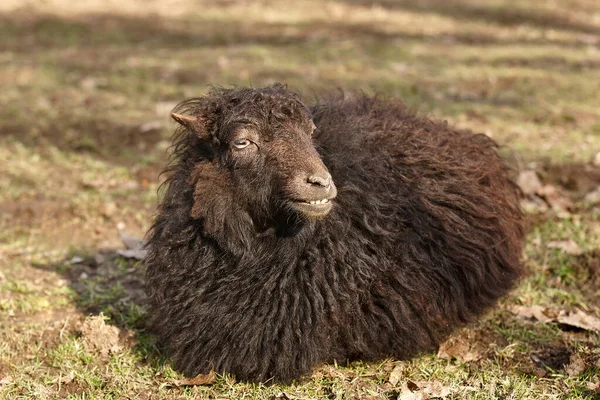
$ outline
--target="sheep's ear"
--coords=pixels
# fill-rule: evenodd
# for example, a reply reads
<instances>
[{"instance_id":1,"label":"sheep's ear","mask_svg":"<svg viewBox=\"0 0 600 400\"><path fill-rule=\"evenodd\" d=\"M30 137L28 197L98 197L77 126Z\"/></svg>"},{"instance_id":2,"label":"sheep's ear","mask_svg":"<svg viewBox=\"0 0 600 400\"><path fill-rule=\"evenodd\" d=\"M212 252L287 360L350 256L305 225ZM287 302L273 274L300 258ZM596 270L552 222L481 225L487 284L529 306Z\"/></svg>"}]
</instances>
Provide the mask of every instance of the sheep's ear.
<instances>
[{"instance_id":1,"label":"sheep's ear","mask_svg":"<svg viewBox=\"0 0 600 400\"><path fill-rule=\"evenodd\" d=\"M191 131L196 132L199 136L203 136L204 128L202 118L175 113L171 113L171 117L178 123Z\"/></svg>"}]
</instances>

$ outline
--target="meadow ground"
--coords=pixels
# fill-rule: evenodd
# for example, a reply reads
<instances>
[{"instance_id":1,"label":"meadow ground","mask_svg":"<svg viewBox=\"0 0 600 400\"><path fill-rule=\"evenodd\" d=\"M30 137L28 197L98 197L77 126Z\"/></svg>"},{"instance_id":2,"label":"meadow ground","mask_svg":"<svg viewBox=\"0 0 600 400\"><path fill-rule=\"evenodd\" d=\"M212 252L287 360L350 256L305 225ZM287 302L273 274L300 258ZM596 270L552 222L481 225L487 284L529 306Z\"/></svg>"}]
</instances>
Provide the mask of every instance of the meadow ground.
<instances>
[{"instance_id":1,"label":"meadow ground","mask_svg":"<svg viewBox=\"0 0 600 400\"><path fill-rule=\"evenodd\" d=\"M514 399L585 399L600 397L600 46L600 7L596 0L418 0L144 1L2 0L0 6L0 395L4 398L101 398L362 399L491 398ZM275 81L284 81L309 99L338 87L400 97L422 113L487 134L506 147L501 151L520 174L529 233L524 259L530 273L514 292L475 324L459 331L436 353L408 361L383 360L376 364L356 363L318 368L309 380L289 386L245 384L223 375L203 386L184 380L156 350L146 332L142 265L115 252L122 247L120 233L143 237L155 207L159 172L166 163L170 133L169 110L180 100L206 92L208 85L261 85Z\"/></svg>"}]
</instances>

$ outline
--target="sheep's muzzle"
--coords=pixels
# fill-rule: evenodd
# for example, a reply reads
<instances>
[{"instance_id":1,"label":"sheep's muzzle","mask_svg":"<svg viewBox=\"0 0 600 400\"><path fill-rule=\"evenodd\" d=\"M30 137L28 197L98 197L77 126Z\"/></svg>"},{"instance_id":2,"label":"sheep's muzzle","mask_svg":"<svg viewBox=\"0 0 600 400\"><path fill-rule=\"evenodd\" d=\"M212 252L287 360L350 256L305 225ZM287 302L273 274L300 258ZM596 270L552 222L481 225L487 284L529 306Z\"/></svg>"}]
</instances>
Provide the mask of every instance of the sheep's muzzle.
<instances>
[{"instance_id":1,"label":"sheep's muzzle","mask_svg":"<svg viewBox=\"0 0 600 400\"><path fill-rule=\"evenodd\" d=\"M317 173L312 173L307 176L301 176L297 178L294 185L296 194L291 202L293 207L302 214L309 218L321 218L327 215L330 211L332 207L332 200L337 196L337 190L330 174L324 170Z\"/></svg>"}]
</instances>

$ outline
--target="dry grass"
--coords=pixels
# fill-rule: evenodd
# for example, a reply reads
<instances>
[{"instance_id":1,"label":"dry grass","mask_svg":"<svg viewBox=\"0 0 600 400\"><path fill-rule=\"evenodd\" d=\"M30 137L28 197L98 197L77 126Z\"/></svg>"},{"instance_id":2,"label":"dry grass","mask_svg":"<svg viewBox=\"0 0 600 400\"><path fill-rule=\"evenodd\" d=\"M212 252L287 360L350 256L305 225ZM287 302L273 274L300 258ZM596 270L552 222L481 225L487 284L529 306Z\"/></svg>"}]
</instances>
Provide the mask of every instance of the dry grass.
<instances>
[{"instance_id":1,"label":"dry grass","mask_svg":"<svg viewBox=\"0 0 600 400\"><path fill-rule=\"evenodd\" d=\"M0 5L0 349L0 393L6 398L270 398L403 398L585 398L599 396L600 344L599 333L555 322L561 312L579 310L600 318L600 263L600 208L590 195L600 184L600 170L590 162L600 150L600 113L597 84L600 80L600 11L596 0L557 1L477 0L203 1L88 0L84 2L3 0ZM309 380L287 387L242 384L225 375L210 386L177 387L174 383L181 378L156 351L145 331L141 265L115 256L121 230L141 237L151 221L159 172L166 162L166 149L172 126L166 117L177 101L207 91L207 85L261 85L275 81L285 81L309 98L339 87L400 97L420 111L490 135L510 149L502 150L517 167L532 169L574 203L568 210L529 207L531 224L526 259L531 274L510 297L478 323L458 333L445 352L408 361L320 367ZM549 318L543 321L523 317L514 307L539 305ZM552 247L552 242L572 239L580 249L578 256ZM107 317L105 324L85 317L101 313ZM106 344L93 339L99 336L111 338Z\"/></svg>"}]
</instances>

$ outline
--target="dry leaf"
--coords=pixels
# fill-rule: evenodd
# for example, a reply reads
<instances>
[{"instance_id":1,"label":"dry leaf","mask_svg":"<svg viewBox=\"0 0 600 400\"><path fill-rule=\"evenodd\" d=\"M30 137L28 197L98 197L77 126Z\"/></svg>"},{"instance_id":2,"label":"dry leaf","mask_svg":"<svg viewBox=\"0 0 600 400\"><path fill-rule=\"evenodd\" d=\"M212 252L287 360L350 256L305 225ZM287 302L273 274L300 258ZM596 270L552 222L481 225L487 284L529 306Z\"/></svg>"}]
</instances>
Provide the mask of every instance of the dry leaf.
<instances>
[{"instance_id":1,"label":"dry leaf","mask_svg":"<svg viewBox=\"0 0 600 400\"><path fill-rule=\"evenodd\" d=\"M541 322L547 323L552 321L552 318L549 318L545 313L546 310L541 306L537 305L531 306L515 306L511 307L511 312L522 317L530 319L535 319Z\"/></svg>"},{"instance_id":2,"label":"dry leaf","mask_svg":"<svg viewBox=\"0 0 600 400\"><path fill-rule=\"evenodd\" d=\"M437 356L443 359L450 360L454 358L460 359L464 363L478 360L482 358L482 355L471 347L471 343L468 338L461 336L456 336L448 339L440 345Z\"/></svg>"},{"instance_id":3,"label":"dry leaf","mask_svg":"<svg viewBox=\"0 0 600 400\"><path fill-rule=\"evenodd\" d=\"M572 201L568 198L560 193L558 189L554 186L548 184L541 187L536 193L543 198L550 206L554 210L558 212L568 212L574 206Z\"/></svg>"},{"instance_id":4,"label":"dry leaf","mask_svg":"<svg viewBox=\"0 0 600 400\"><path fill-rule=\"evenodd\" d=\"M388 381L392 386L396 386L400 380L402 373L403 369L402 365L396 365L391 371L389 376Z\"/></svg>"},{"instance_id":5,"label":"dry leaf","mask_svg":"<svg viewBox=\"0 0 600 400\"><path fill-rule=\"evenodd\" d=\"M583 252L579 245L572 239L566 240L551 241L547 243L547 248L557 248L570 255L581 255Z\"/></svg>"},{"instance_id":6,"label":"dry leaf","mask_svg":"<svg viewBox=\"0 0 600 400\"><path fill-rule=\"evenodd\" d=\"M123 257L132 259L143 260L147 257L148 251L144 249L142 250L120 249L116 251L117 254Z\"/></svg>"},{"instance_id":7,"label":"dry leaf","mask_svg":"<svg viewBox=\"0 0 600 400\"><path fill-rule=\"evenodd\" d=\"M117 250L117 254L123 257L132 259L143 260L147 257L148 251L145 247L145 242L141 239L134 236L123 233L120 233L120 237L127 249L121 249Z\"/></svg>"},{"instance_id":8,"label":"dry leaf","mask_svg":"<svg viewBox=\"0 0 600 400\"><path fill-rule=\"evenodd\" d=\"M398 400L421 400L425 399L424 394L420 389L418 385L411 381L407 381L402 390L402 391L398 397Z\"/></svg>"},{"instance_id":9,"label":"dry leaf","mask_svg":"<svg viewBox=\"0 0 600 400\"><path fill-rule=\"evenodd\" d=\"M82 263L84 260L84 258L78 256L74 256L74 257L70 259L67 263L67 264L71 265L78 264Z\"/></svg>"},{"instance_id":10,"label":"dry leaf","mask_svg":"<svg viewBox=\"0 0 600 400\"><path fill-rule=\"evenodd\" d=\"M6 376L0 379L0 386L11 384L13 381L13 380L10 376Z\"/></svg>"},{"instance_id":11,"label":"dry leaf","mask_svg":"<svg viewBox=\"0 0 600 400\"><path fill-rule=\"evenodd\" d=\"M137 249L143 249L145 245L143 239L124 233L120 233L120 238L123 243L126 247L128 249L136 250Z\"/></svg>"},{"instance_id":12,"label":"dry leaf","mask_svg":"<svg viewBox=\"0 0 600 400\"><path fill-rule=\"evenodd\" d=\"M400 400L421 400L437 398L444 398L453 394L449 387L443 385L437 381L420 382L416 383L409 381L407 382L398 398Z\"/></svg>"},{"instance_id":13,"label":"dry leaf","mask_svg":"<svg viewBox=\"0 0 600 400\"><path fill-rule=\"evenodd\" d=\"M210 369L212 370L207 374L200 374L193 378L187 378L179 380L173 381L173 385L177 387L186 386L210 385L214 383L216 379L214 369Z\"/></svg>"},{"instance_id":14,"label":"dry leaf","mask_svg":"<svg viewBox=\"0 0 600 400\"><path fill-rule=\"evenodd\" d=\"M584 312L578 309L577 311L567 314L564 311L559 314L556 320L560 323L566 325L589 331L600 332L600 319L596 318L595 316L589 315Z\"/></svg>"},{"instance_id":15,"label":"dry leaf","mask_svg":"<svg viewBox=\"0 0 600 400\"><path fill-rule=\"evenodd\" d=\"M526 170L520 172L516 180L517 184L520 188L525 196L531 196L535 194L542 188L542 184L538 177L536 172L532 170Z\"/></svg>"},{"instance_id":16,"label":"dry leaf","mask_svg":"<svg viewBox=\"0 0 600 400\"><path fill-rule=\"evenodd\" d=\"M451 392L450 388L441 384L441 383L437 381L433 381L422 387L423 392L430 397L437 398L443 398L449 396Z\"/></svg>"},{"instance_id":17,"label":"dry leaf","mask_svg":"<svg viewBox=\"0 0 600 400\"><path fill-rule=\"evenodd\" d=\"M520 203L523 210L529 213L543 213L547 212L549 208L547 204L544 200L537 196L532 196L527 199L522 199Z\"/></svg>"}]
</instances>

